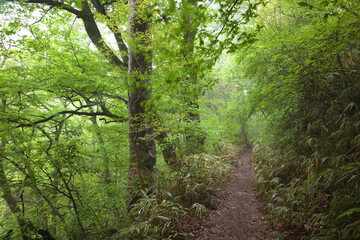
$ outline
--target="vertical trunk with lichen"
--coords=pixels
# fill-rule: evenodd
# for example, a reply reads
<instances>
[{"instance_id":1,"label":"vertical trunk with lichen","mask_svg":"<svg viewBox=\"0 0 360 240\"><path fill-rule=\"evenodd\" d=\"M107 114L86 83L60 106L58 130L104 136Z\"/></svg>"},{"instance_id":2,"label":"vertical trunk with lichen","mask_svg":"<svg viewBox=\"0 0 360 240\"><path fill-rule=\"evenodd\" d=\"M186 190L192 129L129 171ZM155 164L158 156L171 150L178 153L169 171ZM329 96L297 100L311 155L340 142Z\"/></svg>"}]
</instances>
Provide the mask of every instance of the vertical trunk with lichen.
<instances>
[{"instance_id":1,"label":"vertical trunk with lichen","mask_svg":"<svg viewBox=\"0 0 360 240\"><path fill-rule=\"evenodd\" d=\"M137 191L143 189L151 189L155 186L154 169L156 162L156 154L155 141L153 137L152 114L152 107L151 100L152 96L151 75L152 62L151 41L151 21L144 16L141 10L145 8L143 0L129 0L129 6L130 12L129 16L130 30L130 36L132 40L129 49L129 64L128 62L129 78L128 107L129 113L129 140L130 148L129 187L132 194L131 199L131 203L137 200Z\"/></svg>"},{"instance_id":2,"label":"vertical trunk with lichen","mask_svg":"<svg viewBox=\"0 0 360 240\"><path fill-rule=\"evenodd\" d=\"M199 125L200 123L199 105L198 103L200 92L197 74L196 66L194 66L195 59L194 55L195 43L195 38L198 31L197 24L194 18L194 14L186 14L187 11L185 11L184 20L184 29L186 29L183 38L183 50L184 60L189 63L185 66L187 70L187 77L185 80L185 86L193 93L191 94L186 92L185 100L190 110L187 113L187 120L196 128L190 128L186 133L186 139L187 151L193 153L197 153L203 151L203 148L205 140L205 136L201 130ZM185 10L189 5L193 8L197 8L198 0L188 0L184 1L185 5Z\"/></svg>"}]
</instances>

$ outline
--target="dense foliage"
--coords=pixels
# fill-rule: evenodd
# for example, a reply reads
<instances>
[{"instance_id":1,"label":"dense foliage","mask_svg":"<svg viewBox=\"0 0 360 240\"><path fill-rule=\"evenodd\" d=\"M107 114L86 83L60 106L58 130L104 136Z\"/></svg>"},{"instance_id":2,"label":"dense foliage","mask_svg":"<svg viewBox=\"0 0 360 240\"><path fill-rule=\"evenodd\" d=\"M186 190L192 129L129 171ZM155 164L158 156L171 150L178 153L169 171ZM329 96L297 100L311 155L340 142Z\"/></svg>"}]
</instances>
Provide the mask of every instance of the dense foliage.
<instances>
[{"instance_id":1,"label":"dense foliage","mask_svg":"<svg viewBox=\"0 0 360 240\"><path fill-rule=\"evenodd\" d=\"M0 31L1 50L0 67L0 175L1 200L0 205L0 239L171 239L185 235L181 220L189 215L204 216L209 208L215 207L210 197L231 172L235 157L235 148L227 154L233 143L243 143L229 138L217 142L226 135L226 130L211 132L216 117L205 103L206 94L220 94L220 88L212 91L214 74L210 70L224 50L253 40L253 35L245 35L237 42L233 42L229 32L240 35L240 25L249 21L257 5L244 1L211 2L183 1L79 1L26 0L22 1L0 1L1 26ZM223 99L214 99L213 104L219 104Z\"/></svg>"},{"instance_id":2,"label":"dense foliage","mask_svg":"<svg viewBox=\"0 0 360 240\"><path fill-rule=\"evenodd\" d=\"M254 163L257 174L256 181L261 192L265 193L269 201L268 210L272 221L286 239L358 239L360 235L360 167L359 162L360 144L359 139L360 125L360 68L359 47L360 25L359 18L360 6L358 1L308 1L299 3L290 1L276 1L267 5L260 13L263 30L257 43L240 55L245 72L255 85L252 91L253 108L262 112L267 125L264 137L254 150Z\"/></svg>"},{"instance_id":3,"label":"dense foliage","mask_svg":"<svg viewBox=\"0 0 360 240\"><path fill-rule=\"evenodd\" d=\"M261 1L229 0L225 1L167 0L159 1L141 0L121 1L93 0L36 0L0 1L1 26L0 31L0 187L1 191L0 214L0 239L182 239L185 235L184 221L190 216L204 217L216 205L212 199L214 193L231 175L236 159L237 149L255 144L253 161L258 188L268 199L267 209L278 239L358 239L360 235L360 180L359 175L360 129L360 6L358 0L289 0Z\"/></svg>"}]
</instances>

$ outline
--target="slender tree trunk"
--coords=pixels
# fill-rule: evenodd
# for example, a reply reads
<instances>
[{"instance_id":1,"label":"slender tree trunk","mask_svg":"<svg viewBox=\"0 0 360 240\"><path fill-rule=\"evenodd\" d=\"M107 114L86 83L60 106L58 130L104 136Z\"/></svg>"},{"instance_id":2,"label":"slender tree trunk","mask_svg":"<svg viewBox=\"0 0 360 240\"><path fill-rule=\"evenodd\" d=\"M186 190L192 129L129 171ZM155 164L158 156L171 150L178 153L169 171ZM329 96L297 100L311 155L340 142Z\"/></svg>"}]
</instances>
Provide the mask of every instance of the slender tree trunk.
<instances>
[{"instance_id":1,"label":"slender tree trunk","mask_svg":"<svg viewBox=\"0 0 360 240\"><path fill-rule=\"evenodd\" d=\"M29 233L28 235L29 228L27 223L23 218L21 210L18 205L17 202L16 198L13 196L10 185L9 184L6 175L3 163L3 159L0 159L0 186L2 190L2 196L5 201L11 212L15 216L21 231L21 234L24 240L30 239L29 238Z\"/></svg>"},{"instance_id":2,"label":"slender tree trunk","mask_svg":"<svg viewBox=\"0 0 360 240\"><path fill-rule=\"evenodd\" d=\"M102 173L103 171L103 179L106 184L110 184L111 183L111 179L109 165L110 160L108 156L107 157L107 152L105 147L105 143L102 135L100 131L97 119L97 116L93 115L95 116L91 116L90 120L95 128L95 134L98 140L100 147L101 155L103 162L103 168ZM88 99L84 97L84 99L89 106L91 103ZM94 111L92 107L89 108L89 109L91 113L94 113Z\"/></svg>"},{"instance_id":3,"label":"slender tree trunk","mask_svg":"<svg viewBox=\"0 0 360 240\"><path fill-rule=\"evenodd\" d=\"M152 62L151 41L151 20L145 19L140 9L144 9L142 0L129 0L130 12L129 16L130 30L130 36L132 40L129 49L129 65L128 63L129 79L128 106L129 114L129 138L130 150L129 186L132 194L130 202L135 202L137 199L137 191L141 189L147 189L155 186L154 169L156 162L156 153L155 142L153 134L152 117L152 95L151 74Z\"/></svg>"},{"instance_id":4,"label":"slender tree trunk","mask_svg":"<svg viewBox=\"0 0 360 240\"><path fill-rule=\"evenodd\" d=\"M5 201L11 212L15 216L20 229L22 238L25 240L31 239L31 232L36 232L41 235L48 237L45 239L55 240L51 235L48 230L38 229L33 225L31 221L25 219L23 213L18 205L17 201L11 190L11 186L8 181L7 178L4 165L5 157L0 157L0 188L2 193L1 196ZM1 142L0 143L1 152L5 149L6 145L6 141L4 138L0 138ZM5 112L6 105L6 101L2 100L1 110ZM8 231L7 235L11 236L12 231Z\"/></svg>"},{"instance_id":5,"label":"slender tree trunk","mask_svg":"<svg viewBox=\"0 0 360 240\"><path fill-rule=\"evenodd\" d=\"M47 238L42 239L55 240L51 235L48 230L39 229L34 226L31 221L25 220L25 219L21 210L17 203L17 201L11 190L11 187L7 179L3 163L4 159L0 159L0 187L2 190L2 196L5 201L11 212L15 216L21 232L21 235L24 240L29 240L33 238L29 237L32 235L31 232L36 232L42 236ZM4 147L5 143L3 139L1 143L2 147Z\"/></svg>"},{"instance_id":6,"label":"slender tree trunk","mask_svg":"<svg viewBox=\"0 0 360 240\"><path fill-rule=\"evenodd\" d=\"M242 123L241 129L244 140L244 142L246 147L250 147L251 145L248 139L245 127L245 123Z\"/></svg>"},{"instance_id":7,"label":"slender tree trunk","mask_svg":"<svg viewBox=\"0 0 360 240\"><path fill-rule=\"evenodd\" d=\"M109 165L109 161L110 161L106 151L105 144L104 140L100 131L97 121L97 117L95 116L91 116L91 120L96 129L96 136L99 142L101 154L103 162L103 177L104 181L106 184L110 184L111 183L111 179Z\"/></svg>"},{"instance_id":8,"label":"slender tree trunk","mask_svg":"<svg viewBox=\"0 0 360 240\"><path fill-rule=\"evenodd\" d=\"M165 161L173 170L177 170L176 169L180 162L178 157L176 153L176 147L173 142L169 138L168 133L163 128L163 122L159 114L155 113L154 115L155 129L154 128L155 134L155 138L158 144L161 149L162 154Z\"/></svg>"},{"instance_id":9,"label":"slender tree trunk","mask_svg":"<svg viewBox=\"0 0 360 240\"><path fill-rule=\"evenodd\" d=\"M184 93L188 96L185 97L187 103L191 110L187 112L188 120L189 122L194 124L196 129L190 128L186 133L187 152L196 153L203 151L203 148L205 140L205 136L202 132L200 128L200 115L198 111L199 107L198 100L199 100L200 90L198 84L197 70L193 63L195 59L194 56L195 39L198 29L194 20L194 16L190 14L185 16L184 21L186 31L183 38L184 44L183 43L184 53L184 60L190 62L185 66L188 71L189 77L185 81L185 85L195 94ZM198 3L198 0L187 0L184 4L189 4L196 8Z\"/></svg>"},{"instance_id":10,"label":"slender tree trunk","mask_svg":"<svg viewBox=\"0 0 360 240\"><path fill-rule=\"evenodd\" d=\"M7 205L12 213L16 218L16 219L21 231L21 235L24 240L30 239L28 237L29 228L28 224L24 219L20 208L17 203L17 201L13 194L11 190L11 187L8 182L5 170L4 163L5 160L1 157L0 160L0 187L2 191L2 197L5 201ZM0 146L2 151L5 151L6 141L4 138L1 138L1 146ZM2 100L1 110L5 112L6 106L6 100Z\"/></svg>"},{"instance_id":11,"label":"slender tree trunk","mask_svg":"<svg viewBox=\"0 0 360 240\"><path fill-rule=\"evenodd\" d=\"M162 151L162 154L165 161L173 170L176 170L178 166L179 162L179 160L176 154L175 150L175 146L168 140L168 136L166 132L167 131L162 131L159 133L157 133L156 139L161 147Z\"/></svg>"}]
</instances>

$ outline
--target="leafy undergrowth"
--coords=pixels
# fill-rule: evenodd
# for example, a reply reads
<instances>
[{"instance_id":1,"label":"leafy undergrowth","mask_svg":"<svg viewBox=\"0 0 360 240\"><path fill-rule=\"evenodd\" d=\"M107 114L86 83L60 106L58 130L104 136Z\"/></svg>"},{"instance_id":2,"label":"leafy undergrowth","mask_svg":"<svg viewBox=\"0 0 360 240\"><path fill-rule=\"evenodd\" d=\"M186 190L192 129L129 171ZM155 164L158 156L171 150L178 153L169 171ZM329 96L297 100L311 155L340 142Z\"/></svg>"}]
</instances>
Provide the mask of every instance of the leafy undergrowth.
<instances>
[{"instance_id":1,"label":"leafy undergrowth","mask_svg":"<svg viewBox=\"0 0 360 240\"><path fill-rule=\"evenodd\" d=\"M278 231L279 239L359 239L360 235L360 198L359 175L360 166L359 162L351 161L358 158L358 153L331 159L336 162L329 161L326 157L319 159L315 157L315 154L308 158L298 156L293 152L283 152L277 151L269 147L264 147L256 146L253 151L253 163L255 167L256 175L256 182L261 193L265 194L268 200L267 210L272 223ZM319 170L316 166L317 161L327 165L323 166Z\"/></svg>"},{"instance_id":2,"label":"leafy undergrowth","mask_svg":"<svg viewBox=\"0 0 360 240\"><path fill-rule=\"evenodd\" d=\"M252 53L245 56L243 66L247 67L245 74L257 83L250 93L253 104L264 116L266 124L259 146L254 148L253 158L259 190L269 199L268 210L270 218L281 234L278 238L293 239L360 239L360 77L360 23L359 19L360 5L358 0L336 1L318 1L312 0L301 2L296 6L288 1L277 0L263 8L261 22L268 31L261 32L258 42L254 44Z\"/></svg>"},{"instance_id":3,"label":"leafy undergrowth","mask_svg":"<svg viewBox=\"0 0 360 240\"><path fill-rule=\"evenodd\" d=\"M150 194L144 191L142 192L143 198L133 205L127 217L128 223L121 231L108 239L180 239L186 236L183 224L184 219L189 216L195 216L201 218L208 213L208 208L215 208L214 203L211 202L211 197L214 193L228 178L231 174L237 161L236 158L237 150L233 148L225 151L220 155L205 154L203 153L186 157L181 161L181 165L177 171L172 171L165 169L158 174L160 179L158 189L155 193Z\"/></svg>"}]
</instances>

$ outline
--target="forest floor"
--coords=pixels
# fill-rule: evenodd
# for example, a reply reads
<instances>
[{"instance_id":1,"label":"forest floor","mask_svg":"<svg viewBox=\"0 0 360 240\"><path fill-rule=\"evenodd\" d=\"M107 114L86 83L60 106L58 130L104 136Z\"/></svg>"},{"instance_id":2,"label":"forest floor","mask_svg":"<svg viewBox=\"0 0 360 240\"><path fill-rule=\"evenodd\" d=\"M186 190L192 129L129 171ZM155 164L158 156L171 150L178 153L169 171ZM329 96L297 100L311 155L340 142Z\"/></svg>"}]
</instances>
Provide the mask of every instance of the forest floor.
<instances>
[{"instance_id":1,"label":"forest floor","mask_svg":"<svg viewBox=\"0 0 360 240\"><path fill-rule=\"evenodd\" d=\"M254 176L254 172L249 163L251 156L251 150L244 150L239 156L239 163L233 177L229 181L222 189L217 192L215 198L217 209L212 211L210 215L201 220L195 220L188 222L190 231L185 240L261 240L270 239L271 230L265 218L265 200L256 195L256 190L252 180Z\"/></svg>"}]
</instances>

